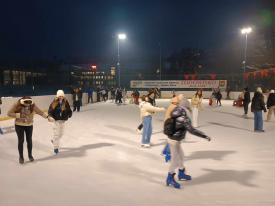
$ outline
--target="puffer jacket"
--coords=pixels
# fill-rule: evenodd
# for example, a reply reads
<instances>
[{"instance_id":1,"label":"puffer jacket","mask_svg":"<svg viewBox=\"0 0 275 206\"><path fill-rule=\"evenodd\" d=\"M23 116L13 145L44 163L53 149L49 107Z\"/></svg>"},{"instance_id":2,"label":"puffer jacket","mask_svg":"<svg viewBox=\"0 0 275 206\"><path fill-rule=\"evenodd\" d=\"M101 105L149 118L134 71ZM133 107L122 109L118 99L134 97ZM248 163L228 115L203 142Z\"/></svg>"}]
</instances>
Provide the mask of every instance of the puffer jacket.
<instances>
[{"instance_id":1,"label":"puffer jacket","mask_svg":"<svg viewBox=\"0 0 275 206\"><path fill-rule=\"evenodd\" d=\"M275 106L275 93L270 93L267 101L267 107L268 109L273 106Z\"/></svg>"},{"instance_id":2,"label":"puffer jacket","mask_svg":"<svg viewBox=\"0 0 275 206\"><path fill-rule=\"evenodd\" d=\"M262 111L263 109L266 113L266 106L265 108L264 98L263 94L259 92L255 92L253 97L252 100L251 108L251 112Z\"/></svg>"},{"instance_id":3,"label":"puffer jacket","mask_svg":"<svg viewBox=\"0 0 275 206\"><path fill-rule=\"evenodd\" d=\"M206 138L207 140L207 135L206 135L202 132L192 127L191 121L187 114L186 108L181 106L178 106L172 111L171 118L174 118L175 122L175 131L173 135L172 136L168 136L168 138L173 140L180 141L184 139L187 131L194 135L199 136L197 137Z\"/></svg>"},{"instance_id":4,"label":"puffer jacket","mask_svg":"<svg viewBox=\"0 0 275 206\"><path fill-rule=\"evenodd\" d=\"M48 112L49 116L53 117L56 120L63 120L65 121L72 116L72 111L68 102L65 98L60 105L60 103L59 103L57 98L50 104Z\"/></svg>"}]
</instances>

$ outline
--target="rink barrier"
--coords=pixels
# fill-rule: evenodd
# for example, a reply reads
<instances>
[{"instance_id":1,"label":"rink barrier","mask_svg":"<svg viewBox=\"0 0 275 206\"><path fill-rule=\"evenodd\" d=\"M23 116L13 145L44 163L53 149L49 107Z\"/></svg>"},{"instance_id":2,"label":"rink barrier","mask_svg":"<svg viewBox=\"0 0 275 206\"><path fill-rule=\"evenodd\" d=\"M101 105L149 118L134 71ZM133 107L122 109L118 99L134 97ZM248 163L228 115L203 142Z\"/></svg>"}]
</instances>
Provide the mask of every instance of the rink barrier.
<instances>
[{"instance_id":1,"label":"rink barrier","mask_svg":"<svg viewBox=\"0 0 275 206\"><path fill-rule=\"evenodd\" d=\"M1 112L0 117L0 121L3 121L9 119L7 116L7 112L11 107L14 104L18 101L19 97L2 97ZM55 97L55 95L47 95L45 96L34 96L32 97L36 105L41 109L45 111L47 111L50 104L53 100ZM164 99L168 99L172 98L173 92L174 91L161 91L161 98ZM195 93L195 91L175 91L175 94L179 94L183 93L187 98L191 98ZM230 92L230 99L237 99L238 97L241 92ZM87 93L83 93L82 104L84 105L88 104L88 97ZM203 91L203 98L208 98L212 95L212 91ZM72 96L71 94L67 94L65 95L69 102L72 107ZM131 98L132 91L127 91L127 98ZM146 91L140 91L140 95L145 95L149 93ZM226 92L222 92L223 99L226 99L227 95ZM93 102L96 102L96 94L94 91L93 96ZM251 93L251 98L253 97L253 93ZM110 99L110 94L109 97Z\"/></svg>"},{"instance_id":2,"label":"rink barrier","mask_svg":"<svg viewBox=\"0 0 275 206\"><path fill-rule=\"evenodd\" d=\"M0 134L3 135L9 133L15 132L15 126L8 126L6 127L0 127Z\"/></svg>"}]
</instances>

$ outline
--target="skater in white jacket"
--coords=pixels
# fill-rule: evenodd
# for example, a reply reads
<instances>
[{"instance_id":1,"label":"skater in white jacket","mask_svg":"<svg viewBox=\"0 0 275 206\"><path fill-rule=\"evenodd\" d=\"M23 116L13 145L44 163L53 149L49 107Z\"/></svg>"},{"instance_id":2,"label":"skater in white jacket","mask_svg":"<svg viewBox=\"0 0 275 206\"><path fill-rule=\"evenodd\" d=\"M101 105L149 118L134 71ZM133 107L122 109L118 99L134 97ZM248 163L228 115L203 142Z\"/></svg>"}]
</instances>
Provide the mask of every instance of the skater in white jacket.
<instances>
[{"instance_id":1,"label":"skater in white jacket","mask_svg":"<svg viewBox=\"0 0 275 206\"><path fill-rule=\"evenodd\" d=\"M192 98L191 100L192 114L192 126L195 128L199 127L198 126L198 118L199 112L202 108L202 99L203 99L202 95L202 91L203 90L199 89Z\"/></svg>"},{"instance_id":2,"label":"skater in white jacket","mask_svg":"<svg viewBox=\"0 0 275 206\"><path fill-rule=\"evenodd\" d=\"M160 112L165 111L165 108L161 108L152 106L148 101L149 101L148 97L144 96L142 97L142 101L144 101L144 103L140 104L140 111L141 117L143 121L143 126L142 141L141 146L144 147L149 148L150 146L150 141L152 133L152 115L156 112Z\"/></svg>"}]
</instances>

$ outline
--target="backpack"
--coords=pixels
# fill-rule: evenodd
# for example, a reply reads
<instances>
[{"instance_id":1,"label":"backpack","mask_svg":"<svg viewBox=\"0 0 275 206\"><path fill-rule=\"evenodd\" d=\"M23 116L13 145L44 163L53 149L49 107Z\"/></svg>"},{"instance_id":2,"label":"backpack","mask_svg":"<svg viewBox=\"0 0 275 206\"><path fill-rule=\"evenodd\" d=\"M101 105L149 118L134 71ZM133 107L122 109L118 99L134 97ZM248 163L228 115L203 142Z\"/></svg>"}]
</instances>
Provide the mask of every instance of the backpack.
<instances>
[{"instance_id":1,"label":"backpack","mask_svg":"<svg viewBox=\"0 0 275 206\"><path fill-rule=\"evenodd\" d=\"M175 130L175 126L176 122L174 118L169 118L164 122L164 126L163 133L168 136L172 136L175 132L176 128Z\"/></svg>"}]
</instances>

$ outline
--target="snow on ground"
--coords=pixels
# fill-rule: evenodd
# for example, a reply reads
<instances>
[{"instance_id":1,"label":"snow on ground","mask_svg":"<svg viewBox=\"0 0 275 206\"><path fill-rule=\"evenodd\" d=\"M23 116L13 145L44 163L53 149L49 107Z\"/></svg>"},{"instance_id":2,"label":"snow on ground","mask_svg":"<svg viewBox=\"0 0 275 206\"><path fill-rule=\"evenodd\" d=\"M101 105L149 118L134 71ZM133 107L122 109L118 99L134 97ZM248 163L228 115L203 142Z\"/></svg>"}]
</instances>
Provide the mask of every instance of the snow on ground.
<instances>
[{"instance_id":1,"label":"snow on ground","mask_svg":"<svg viewBox=\"0 0 275 206\"><path fill-rule=\"evenodd\" d=\"M265 133L253 133L253 114L249 114L249 119L240 118L244 110L231 106L233 101L223 101L223 107L210 107L204 101L204 109L200 114L200 129L212 137L213 141L209 142L189 134L183 144L186 157L185 166L194 179L189 182L182 182L183 189L179 190L165 186L168 165L160 154L167 139L162 132L164 113L154 115L153 124L152 148L146 149L140 147L140 137L135 130L140 121L138 107L134 105L124 105L118 106L112 103L97 103L92 105L84 106L80 113L74 113L72 118L67 122L62 144L61 153L55 157L50 140L52 133L52 125L37 115L35 120L33 137L34 143L33 154L36 160L34 163L18 164L17 140L15 133L0 135L0 206L7 206L89 206L93 205L98 206L153 206L182 205L211 206L209 205L260 206L275 205L275 182L274 178L275 170L275 121L264 123ZM160 106L168 106L169 100L160 100L156 102ZM0 123L1 124L12 124L11 120ZM25 160L27 158L25 148Z\"/></svg>"}]
</instances>

